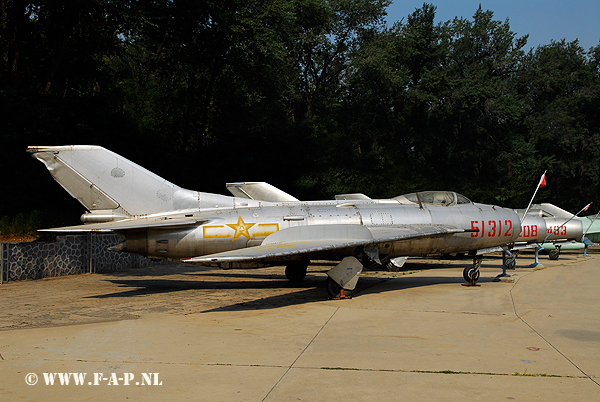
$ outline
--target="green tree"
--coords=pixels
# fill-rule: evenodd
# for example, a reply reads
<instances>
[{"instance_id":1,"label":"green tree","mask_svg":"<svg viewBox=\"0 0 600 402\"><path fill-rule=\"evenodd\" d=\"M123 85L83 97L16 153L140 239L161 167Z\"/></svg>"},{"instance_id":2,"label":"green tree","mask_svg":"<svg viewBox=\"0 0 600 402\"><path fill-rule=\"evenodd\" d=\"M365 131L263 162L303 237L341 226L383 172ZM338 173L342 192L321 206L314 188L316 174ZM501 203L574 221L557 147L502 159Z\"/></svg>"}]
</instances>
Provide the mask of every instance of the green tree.
<instances>
[{"instance_id":1,"label":"green tree","mask_svg":"<svg viewBox=\"0 0 600 402\"><path fill-rule=\"evenodd\" d=\"M389 29L382 24L390 0L234 0L229 2L181 0L81 0L75 8L67 0L0 0L0 51L4 60L0 70L0 118L3 122L1 171L15 172L5 181L13 194L23 194L23 202L7 196L0 200L0 215L38 209L37 200L42 193L52 209L79 208L62 189L47 179L41 168L23 155L24 147L31 144L97 143L120 153L184 187L222 193L224 181L266 180L304 199L329 197L342 192L362 192L380 198L418 189L455 189L478 201L518 207L526 203L541 172L548 168L549 187L573 191L554 191L549 201L573 210L598 194L600 177L599 46L586 52L576 43L554 42L525 54L523 49L528 37L517 38L506 21L495 21L492 12L478 8L471 19L458 18L435 24L435 6L427 3Z\"/></svg>"},{"instance_id":2,"label":"green tree","mask_svg":"<svg viewBox=\"0 0 600 402\"><path fill-rule=\"evenodd\" d=\"M536 153L543 161L554 190L547 196L546 201L560 200L565 208L575 210L596 199L599 192L600 134L598 101L600 100L600 84L597 57L598 47L590 51L591 59L577 41L569 42L562 40L530 51L521 66L516 84L521 96L527 104L528 112L525 122L527 130L526 135L530 136L535 148Z\"/></svg>"},{"instance_id":3,"label":"green tree","mask_svg":"<svg viewBox=\"0 0 600 402\"><path fill-rule=\"evenodd\" d=\"M510 80L516 72L524 53L522 49L527 37L516 39L507 22L494 21L492 11L477 10L472 20L460 19L434 25L435 6L425 4L402 22L388 30L370 32L362 37L360 51L355 54L355 69L348 82L346 101L343 106L352 148L352 164L345 170L365 179L360 182L362 187L390 197L395 192L427 188L446 188L449 184L479 200L492 201L499 180L510 181L522 174L526 166L520 168L506 163L509 156L528 154L532 149L518 144L525 107L510 88ZM502 200L512 200L518 193L509 188L502 191ZM344 148L340 139L339 148Z\"/></svg>"},{"instance_id":4,"label":"green tree","mask_svg":"<svg viewBox=\"0 0 600 402\"><path fill-rule=\"evenodd\" d=\"M507 22L494 21L492 11L483 11L480 7L473 16L473 21L458 18L444 25L443 40L449 51L435 74L439 85L435 90L437 97L428 116L436 123L435 131L429 130L423 138L427 144L433 144L429 158L442 183L454 183L470 194L473 198L488 201L489 187L502 179L511 180L505 169L500 170L497 160L505 151L513 152L511 134L522 117L524 111L521 105L511 92L507 82L516 71L518 64L524 54L522 49L526 42L526 37L516 39Z\"/></svg>"}]
</instances>

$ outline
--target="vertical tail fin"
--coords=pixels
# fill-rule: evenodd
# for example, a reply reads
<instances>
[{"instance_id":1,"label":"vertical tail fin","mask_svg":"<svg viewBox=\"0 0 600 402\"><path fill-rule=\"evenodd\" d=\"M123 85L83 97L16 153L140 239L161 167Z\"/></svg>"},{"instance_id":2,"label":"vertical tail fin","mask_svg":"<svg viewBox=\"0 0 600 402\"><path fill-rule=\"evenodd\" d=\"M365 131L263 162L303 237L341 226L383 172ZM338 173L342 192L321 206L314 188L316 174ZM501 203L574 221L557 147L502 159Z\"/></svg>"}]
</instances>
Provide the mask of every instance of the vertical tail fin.
<instances>
[{"instance_id":1,"label":"vertical tail fin","mask_svg":"<svg viewBox=\"0 0 600 402\"><path fill-rule=\"evenodd\" d=\"M90 211L108 211L127 216L142 215L181 209L198 208L199 204L198 192L182 189L142 167L102 147L74 145L76 146L31 146L26 149L35 158L43 162L53 177L60 185Z\"/></svg>"}]
</instances>

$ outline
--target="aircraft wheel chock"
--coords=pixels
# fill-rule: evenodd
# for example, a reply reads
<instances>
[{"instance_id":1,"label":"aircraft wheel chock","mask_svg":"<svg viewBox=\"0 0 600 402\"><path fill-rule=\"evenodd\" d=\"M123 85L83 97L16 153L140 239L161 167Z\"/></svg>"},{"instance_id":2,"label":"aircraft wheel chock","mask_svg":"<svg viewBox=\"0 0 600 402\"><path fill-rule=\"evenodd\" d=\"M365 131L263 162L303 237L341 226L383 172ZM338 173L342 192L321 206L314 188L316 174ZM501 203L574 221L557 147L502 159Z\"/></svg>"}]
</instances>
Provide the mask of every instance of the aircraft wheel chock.
<instances>
[{"instance_id":1,"label":"aircraft wheel chock","mask_svg":"<svg viewBox=\"0 0 600 402\"><path fill-rule=\"evenodd\" d=\"M349 298L350 298L349 294L351 293L349 291L344 289L331 278L327 276L326 286L326 290L330 298L334 299Z\"/></svg>"}]
</instances>

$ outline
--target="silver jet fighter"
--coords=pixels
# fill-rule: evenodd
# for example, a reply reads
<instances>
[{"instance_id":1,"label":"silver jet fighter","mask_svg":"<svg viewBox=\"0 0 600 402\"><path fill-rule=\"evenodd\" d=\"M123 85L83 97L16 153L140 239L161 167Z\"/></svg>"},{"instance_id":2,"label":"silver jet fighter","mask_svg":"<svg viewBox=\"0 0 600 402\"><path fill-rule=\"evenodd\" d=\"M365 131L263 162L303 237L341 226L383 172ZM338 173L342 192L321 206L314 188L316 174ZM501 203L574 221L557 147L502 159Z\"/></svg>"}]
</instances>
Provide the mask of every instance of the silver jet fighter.
<instances>
[{"instance_id":1,"label":"silver jet fighter","mask_svg":"<svg viewBox=\"0 0 600 402\"><path fill-rule=\"evenodd\" d=\"M173 184L113 152L97 146L30 146L27 151L46 166L55 180L88 210L80 217L85 225L48 229L53 232L117 232L123 236L125 242L114 248L150 257L184 261L188 263L226 268L254 268L273 265L286 265L285 275L292 281L303 280L310 260L319 259L342 261L328 272L327 291L333 298L354 288L364 264L393 264L398 257L443 253L468 253L474 257L473 265L466 268L462 276L473 283L478 279L482 253L515 242L521 230L519 217L513 210L491 205L473 203L462 195L449 191L427 191L403 195L389 199L373 199L361 194L345 194L328 201L302 201L266 183L231 183L226 185L234 197L187 190Z\"/></svg>"},{"instance_id":2,"label":"silver jet fighter","mask_svg":"<svg viewBox=\"0 0 600 402\"><path fill-rule=\"evenodd\" d=\"M533 243L548 249L549 253L550 259L555 260L559 258L560 252L562 247L568 248L575 243L582 242L584 235L584 219L577 217L569 212L549 203L544 203L540 204L533 204L521 224L521 232L519 238L514 242L517 248L522 244ZM520 217L523 217L524 210L515 210ZM580 247L583 248L583 242Z\"/></svg>"}]
</instances>

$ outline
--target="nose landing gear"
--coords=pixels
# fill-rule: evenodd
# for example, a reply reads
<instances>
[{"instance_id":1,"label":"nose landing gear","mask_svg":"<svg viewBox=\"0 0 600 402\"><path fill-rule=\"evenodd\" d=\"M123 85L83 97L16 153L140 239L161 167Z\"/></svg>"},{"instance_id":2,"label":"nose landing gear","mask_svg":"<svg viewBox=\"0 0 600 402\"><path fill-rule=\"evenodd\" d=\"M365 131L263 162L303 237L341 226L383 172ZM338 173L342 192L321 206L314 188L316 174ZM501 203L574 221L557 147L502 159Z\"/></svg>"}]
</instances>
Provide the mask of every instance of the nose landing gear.
<instances>
[{"instance_id":1,"label":"nose landing gear","mask_svg":"<svg viewBox=\"0 0 600 402\"><path fill-rule=\"evenodd\" d=\"M480 286L475 283L480 277L480 268L482 261L483 257L477 255L473 260L473 264L464 268L463 273L463 278L469 283L462 286Z\"/></svg>"},{"instance_id":2,"label":"nose landing gear","mask_svg":"<svg viewBox=\"0 0 600 402\"><path fill-rule=\"evenodd\" d=\"M558 260L560 255L561 250L561 246L560 245L556 245L556 249L554 250L549 251L549 259L552 260Z\"/></svg>"}]
</instances>

